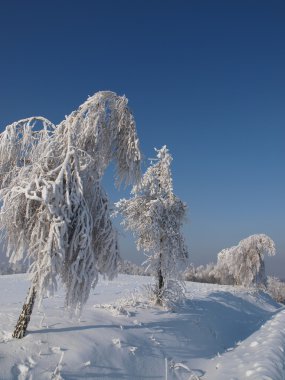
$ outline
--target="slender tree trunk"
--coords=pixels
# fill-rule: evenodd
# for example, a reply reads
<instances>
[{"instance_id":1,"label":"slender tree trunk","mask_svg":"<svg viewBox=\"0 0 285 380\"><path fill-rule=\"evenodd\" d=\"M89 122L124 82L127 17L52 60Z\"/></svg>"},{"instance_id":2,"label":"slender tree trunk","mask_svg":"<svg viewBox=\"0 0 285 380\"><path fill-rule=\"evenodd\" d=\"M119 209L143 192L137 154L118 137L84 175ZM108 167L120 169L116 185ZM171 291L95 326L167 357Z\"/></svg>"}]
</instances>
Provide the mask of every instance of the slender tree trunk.
<instances>
[{"instance_id":1,"label":"slender tree trunk","mask_svg":"<svg viewBox=\"0 0 285 380\"><path fill-rule=\"evenodd\" d=\"M36 295L36 290L34 285L32 285L28 292L27 298L26 301L23 306L22 311L16 324L15 329L12 335L15 338L21 339L25 336L26 332L34 306Z\"/></svg>"},{"instance_id":2,"label":"slender tree trunk","mask_svg":"<svg viewBox=\"0 0 285 380\"><path fill-rule=\"evenodd\" d=\"M164 285L164 279L162 273L161 266L162 268L162 251L160 251L159 261L158 274L158 290L157 299L156 303L159 305L162 305L162 292ZM160 240L160 243L162 243L162 237Z\"/></svg>"},{"instance_id":3,"label":"slender tree trunk","mask_svg":"<svg viewBox=\"0 0 285 380\"><path fill-rule=\"evenodd\" d=\"M265 266L265 264L263 258L262 258L260 253L258 253L260 264L259 274L256 269L256 281L257 285L265 285L266 283Z\"/></svg>"},{"instance_id":4,"label":"slender tree trunk","mask_svg":"<svg viewBox=\"0 0 285 380\"><path fill-rule=\"evenodd\" d=\"M158 278L159 290L162 290L164 285L164 280L160 269L159 271Z\"/></svg>"},{"instance_id":5,"label":"slender tree trunk","mask_svg":"<svg viewBox=\"0 0 285 380\"><path fill-rule=\"evenodd\" d=\"M159 305L162 305L162 292L164 285L164 281L161 270L160 268L158 271L158 287L157 302L155 302Z\"/></svg>"}]
</instances>

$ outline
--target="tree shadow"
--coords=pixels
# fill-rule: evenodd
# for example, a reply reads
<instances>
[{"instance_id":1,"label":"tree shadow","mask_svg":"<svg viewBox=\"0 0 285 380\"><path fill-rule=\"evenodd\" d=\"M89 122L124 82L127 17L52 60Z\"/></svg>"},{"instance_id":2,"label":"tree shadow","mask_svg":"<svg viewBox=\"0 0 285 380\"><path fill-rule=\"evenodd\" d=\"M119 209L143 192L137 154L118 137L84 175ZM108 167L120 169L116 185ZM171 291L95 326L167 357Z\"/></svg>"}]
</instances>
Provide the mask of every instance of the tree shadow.
<instances>
[{"instance_id":1,"label":"tree shadow","mask_svg":"<svg viewBox=\"0 0 285 380\"><path fill-rule=\"evenodd\" d=\"M28 330L26 335L31 334L40 334L59 333L69 332L80 331L89 330L107 328L120 328L120 325L114 325L110 324L102 325L103 324L99 325L94 324L94 325L71 326L67 327L53 328L48 328L37 330L32 331Z\"/></svg>"},{"instance_id":2,"label":"tree shadow","mask_svg":"<svg viewBox=\"0 0 285 380\"><path fill-rule=\"evenodd\" d=\"M100 373L96 372L96 368L98 368L98 366L94 367L94 372L88 371L90 372L85 372L81 374L79 373L74 374L70 374L67 372L62 371L62 375L64 379L69 380L86 379L86 378L90 379L94 378L95 379L132 379L130 380L137 379L163 379L163 376L147 375L138 374L137 376L132 373L133 374L122 373L120 369L118 368L114 368L104 367L100 366ZM104 372L106 373L101 372L101 371L106 369L110 369L110 372Z\"/></svg>"}]
</instances>

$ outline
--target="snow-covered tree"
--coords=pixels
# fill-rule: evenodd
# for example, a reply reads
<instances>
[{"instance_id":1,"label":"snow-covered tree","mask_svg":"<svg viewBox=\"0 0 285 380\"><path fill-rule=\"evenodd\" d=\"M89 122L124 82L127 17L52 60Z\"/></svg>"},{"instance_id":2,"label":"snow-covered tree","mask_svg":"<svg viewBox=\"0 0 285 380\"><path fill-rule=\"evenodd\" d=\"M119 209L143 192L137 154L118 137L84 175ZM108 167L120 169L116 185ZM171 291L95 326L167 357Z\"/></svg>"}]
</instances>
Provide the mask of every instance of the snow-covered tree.
<instances>
[{"instance_id":1,"label":"snow-covered tree","mask_svg":"<svg viewBox=\"0 0 285 380\"><path fill-rule=\"evenodd\" d=\"M264 259L266 253L270 256L275 255L275 245L272 239L264 234L256 234L240 241L238 245L221 251L218 255L217 268L218 273L223 283L230 283L234 280L235 284L244 286L261 285L265 285L266 281Z\"/></svg>"},{"instance_id":2,"label":"snow-covered tree","mask_svg":"<svg viewBox=\"0 0 285 380\"><path fill-rule=\"evenodd\" d=\"M87 300L91 287L96 285L99 273L111 278L116 274L118 251L117 235L112 225L107 197L101 185L101 178L110 161L116 161L116 181L118 185L123 181L128 184L137 182L140 177L140 153L134 119L127 105L127 99L112 92L97 92L57 126L42 117L29 118L10 124L0 136L0 193L2 204L0 216L0 226L5 234L8 252L12 263L28 258L30 263L31 287L25 304L14 333L18 339L24 335L36 295L40 299L47 294L54 294L59 278L66 289L66 307L79 313Z\"/></svg>"},{"instance_id":3,"label":"snow-covered tree","mask_svg":"<svg viewBox=\"0 0 285 380\"><path fill-rule=\"evenodd\" d=\"M148 257L146 262L149 266L156 274L157 283L155 291L156 301L159 305L165 303L166 299L171 296L173 290L177 296L181 295L182 286L179 282L180 277L179 272L179 264L188 257L188 253L181 230L186 211L186 205L173 194L172 178L170 166L172 158L168 151L167 147L163 146L160 150L157 150L157 157L145 173L138 185L134 186L132 192L133 196L129 199L123 199L116 204L117 210L124 216L123 224L125 228L133 232L136 240L138 250L143 250Z\"/></svg>"}]
</instances>

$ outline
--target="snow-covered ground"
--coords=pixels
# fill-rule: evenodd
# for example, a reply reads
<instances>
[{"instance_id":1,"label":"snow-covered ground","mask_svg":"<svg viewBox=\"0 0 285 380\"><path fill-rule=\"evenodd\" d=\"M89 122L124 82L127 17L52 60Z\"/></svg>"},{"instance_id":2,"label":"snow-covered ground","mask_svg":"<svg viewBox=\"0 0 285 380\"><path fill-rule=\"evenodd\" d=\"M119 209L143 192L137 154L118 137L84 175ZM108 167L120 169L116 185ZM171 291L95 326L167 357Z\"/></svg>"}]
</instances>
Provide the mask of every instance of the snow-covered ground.
<instances>
[{"instance_id":1,"label":"snow-covered ground","mask_svg":"<svg viewBox=\"0 0 285 380\"><path fill-rule=\"evenodd\" d=\"M244 289L227 286L193 283L187 283L186 303L174 312L166 311L158 307L149 307L141 293L141 288L152 280L148 277L121 275L112 282L102 280L92 293L79 321L75 319L70 320L63 307L64 299L61 291L53 298L44 300L41 310L34 309L27 336L21 340L13 340L11 336L29 285L26 275L0 276L0 379L71 379L169 379L247 380L275 380L284 379L285 347L285 309L263 293L248 293Z\"/></svg>"}]
</instances>

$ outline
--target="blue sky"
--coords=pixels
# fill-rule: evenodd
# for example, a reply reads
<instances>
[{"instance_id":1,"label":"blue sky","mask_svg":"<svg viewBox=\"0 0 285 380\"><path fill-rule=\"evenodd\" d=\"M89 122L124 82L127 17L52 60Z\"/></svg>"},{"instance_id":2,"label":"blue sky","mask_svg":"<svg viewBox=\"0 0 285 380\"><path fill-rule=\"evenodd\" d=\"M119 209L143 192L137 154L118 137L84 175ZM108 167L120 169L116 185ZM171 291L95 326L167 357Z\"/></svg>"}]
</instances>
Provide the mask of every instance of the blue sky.
<instances>
[{"instance_id":1,"label":"blue sky","mask_svg":"<svg viewBox=\"0 0 285 380\"><path fill-rule=\"evenodd\" d=\"M281 0L233 0L229 1L177 0L33 1L10 0L0 4L0 124L2 129L10 122L32 115L42 115L57 123L97 90L111 90L127 96L136 119L138 132L144 157L154 157L153 148L166 144L173 155L173 173L175 193L189 205L189 215L185 230L190 250L190 260L198 265L216 260L216 254L223 248L234 245L241 239L255 233L266 233L276 242L278 251L276 258L272 258L267 262L268 271L285 278L285 178L284 174L285 154L285 3ZM121 241L123 255L138 261L131 238L127 235ZM107 174L106 189L113 201L127 195L125 191L116 192Z\"/></svg>"}]
</instances>

